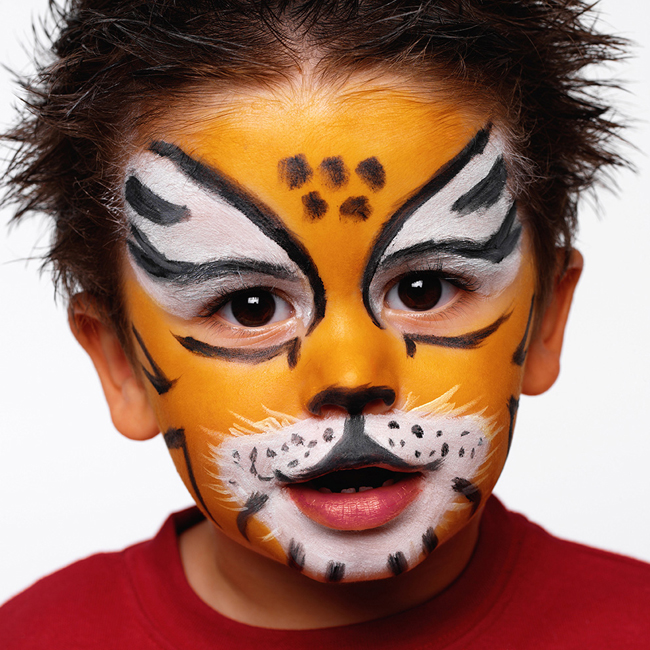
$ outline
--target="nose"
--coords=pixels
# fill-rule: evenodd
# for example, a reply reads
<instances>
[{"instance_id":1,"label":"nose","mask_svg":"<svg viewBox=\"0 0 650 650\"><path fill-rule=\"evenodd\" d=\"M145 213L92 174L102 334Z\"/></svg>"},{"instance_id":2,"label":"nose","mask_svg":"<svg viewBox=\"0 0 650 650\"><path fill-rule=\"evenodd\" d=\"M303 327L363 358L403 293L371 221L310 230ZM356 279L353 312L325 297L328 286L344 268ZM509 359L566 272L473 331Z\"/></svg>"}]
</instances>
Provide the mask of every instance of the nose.
<instances>
[{"instance_id":1,"label":"nose","mask_svg":"<svg viewBox=\"0 0 650 650\"><path fill-rule=\"evenodd\" d=\"M389 408L394 404L396 397L395 391L388 386L370 386L366 385L354 388L350 388L333 386L321 391L311 399L308 405L309 412L317 416L321 415L323 407L335 407L343 409L350 415L360 415L366 407L374 403L382 404Z\"/></svg>"}]
</instances>

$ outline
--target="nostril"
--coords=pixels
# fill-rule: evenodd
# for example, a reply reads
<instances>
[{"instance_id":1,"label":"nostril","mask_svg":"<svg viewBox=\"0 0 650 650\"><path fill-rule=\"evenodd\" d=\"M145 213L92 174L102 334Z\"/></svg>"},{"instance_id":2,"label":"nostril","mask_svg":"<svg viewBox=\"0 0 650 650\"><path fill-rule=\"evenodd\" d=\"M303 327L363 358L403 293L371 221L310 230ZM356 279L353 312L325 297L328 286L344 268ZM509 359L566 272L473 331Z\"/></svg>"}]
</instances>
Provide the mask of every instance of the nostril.
<instances>
[{"instance_id":1,"label":"nostril","mask_svg":"<svg viewBox=\"0 0 650 650\"><path fill-rule=\"evenodd\" d=\"M367 408L372 412L380 412L393 405L396 398L395 391L389 387L383 386L372 387L365 385L353 389L333 386L321 391L311 399L308 405L308 409L312 414L320 416L325 407L334 407L341 408L350 415L360 415Z\"/></svg>"}]
</instances>

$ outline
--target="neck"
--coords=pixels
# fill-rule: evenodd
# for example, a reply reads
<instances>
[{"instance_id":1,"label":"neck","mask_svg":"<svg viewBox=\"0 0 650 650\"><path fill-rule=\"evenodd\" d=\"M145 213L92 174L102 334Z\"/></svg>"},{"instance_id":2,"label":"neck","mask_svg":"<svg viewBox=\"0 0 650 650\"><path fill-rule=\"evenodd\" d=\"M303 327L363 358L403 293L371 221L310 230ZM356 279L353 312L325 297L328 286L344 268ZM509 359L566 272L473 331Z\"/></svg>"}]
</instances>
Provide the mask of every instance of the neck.
<instances>
[{"instance_id":1,"label":"neck","mask_svg":"<svg viewBox=\"0 0 650 650\"><path fill-rule=\"evenodd\" d=\"M335 584L317 582L232 540L206 520L183 533L180 539L181 560L190 586L205 603L223 615L243 623L260 627L283 629L310 629L347 625L386 617L411 608L430 600L453 582L468 564L477 542L480 512L452 538L440 546L417 567L397 577L363 582Z\"/></svg>"}]
</instances>

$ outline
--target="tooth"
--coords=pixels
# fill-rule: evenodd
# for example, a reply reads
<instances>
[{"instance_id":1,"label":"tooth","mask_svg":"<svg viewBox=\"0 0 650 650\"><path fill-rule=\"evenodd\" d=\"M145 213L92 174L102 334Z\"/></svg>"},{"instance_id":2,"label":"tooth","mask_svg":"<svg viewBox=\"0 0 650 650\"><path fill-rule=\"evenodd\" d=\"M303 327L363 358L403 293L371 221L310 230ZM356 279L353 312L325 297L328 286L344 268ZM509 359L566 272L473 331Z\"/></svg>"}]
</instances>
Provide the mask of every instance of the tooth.
<instances>
[{"instance_id":1,"label":"tooth","mask_svg":"<svg viewBox=\"0 0 650 650\"><path fill-rule=\"evenodd\" d=\"M351 487L351 488L342 489L341 492L342 493L350 494L355 493L356 493L357 490L355 488Z\"/></svg>"},{"instance_id":2,"label":"tooth","mask_svg":"<svg viewBox=\"0 0 650 650\"><path fill-rule=\"evenodd\" d=\"M394 484L394 480L392 479L387 479L382 485L382 487L386 487L391 486Z\"/></svg>"},{"instance_id":3,"label":"tooth","mask_svg":"<svg viewBox=\"0 0 650 650\"><path fill-rule=\"evenodd\" d=\"M326 487L321 487L320 489L319 487L319 492L324 493L332 493L332 490Z\"/></svg>"},{"instance_id":4,"label":"tooth","mask_svg":"<svg viewBox=\"0 0 650 650\"><path fill-rule=\"evenodd\" d=\"M372 487L368 486L361 486L358 491L361 492L363 492L368 491L373 489Z\"/></svg>"}]
</instances>

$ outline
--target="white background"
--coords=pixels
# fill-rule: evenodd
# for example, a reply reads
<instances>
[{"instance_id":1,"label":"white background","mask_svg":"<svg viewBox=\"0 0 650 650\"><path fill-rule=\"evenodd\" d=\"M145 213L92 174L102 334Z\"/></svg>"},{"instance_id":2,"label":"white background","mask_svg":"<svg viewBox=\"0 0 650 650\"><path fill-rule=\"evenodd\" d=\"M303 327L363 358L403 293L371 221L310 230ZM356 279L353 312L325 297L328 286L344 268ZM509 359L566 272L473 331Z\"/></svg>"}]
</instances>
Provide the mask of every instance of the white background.
<instances>
[{"instance_id":1,"label":"white background","mask_svg":"<svg viewBox=\"0 0 650 650\"><path fill-rule=\"evenodd\" d=\"M650 99L649 4L634 0L604 0L600 5L604 29L637 41L636 58L615 67L616 77L627 82L630 93L616 101L638 123L629 136L639 150L631 154L640 174L619 173L620 196L601 193L602 219L587 205L583 206L578 244L587 262L568 329L561 378L546 396L522 399L512 453L496 491L509 507L520 511L555 534L650 561L650 347L649 254L650 244L649 171L650 129L646 120ZM49 239L37 218L8 232L8 213L0 216L0 603L41 576L93 552L116 549L153 535L169 512L192 503L177 476L160 436L146 443L129 442L114 431L92 366L68 331L64 305L55 306L49 275L39 276L37 263L24 261L43 252ZM18 43L29 48L31 19L42 14L47 0L0 0L0 61L14 69L27 70L28 57ZM12 118L11 104L16 102L8 71L0 70L0 125L5 126Z\"/></svg>"}]
</instances>

